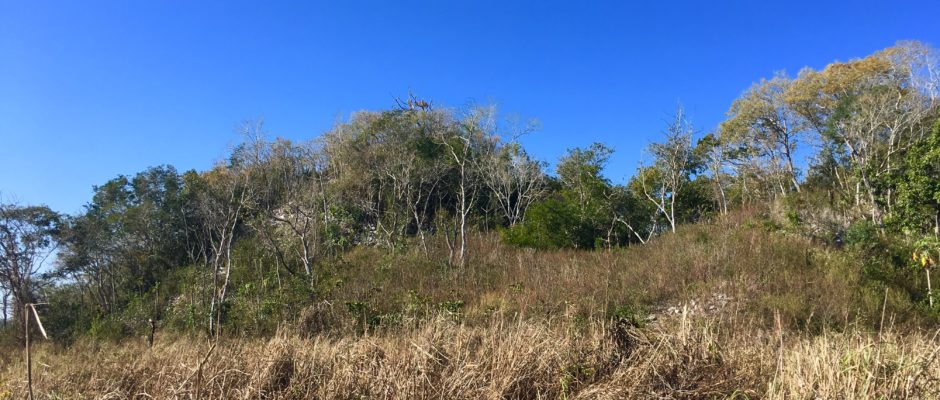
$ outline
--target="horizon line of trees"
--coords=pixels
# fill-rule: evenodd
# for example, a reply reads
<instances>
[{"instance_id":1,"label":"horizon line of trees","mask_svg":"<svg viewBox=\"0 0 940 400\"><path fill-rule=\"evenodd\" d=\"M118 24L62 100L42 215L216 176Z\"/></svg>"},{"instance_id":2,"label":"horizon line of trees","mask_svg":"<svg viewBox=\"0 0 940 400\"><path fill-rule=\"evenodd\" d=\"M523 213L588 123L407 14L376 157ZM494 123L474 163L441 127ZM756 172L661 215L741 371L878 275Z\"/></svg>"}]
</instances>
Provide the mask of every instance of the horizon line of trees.
<instances>
[{"instance_id":1,"label":"horizon line of trees","mask_svg":"<svg viewBox=\"0 0 940 400\"><path fill-rule=\"evenodd\" d=\"M843 228L864 219L883 235L894 231L915 238L940 235L940 133L938 95L940 80L936 51L919 42L903 42L864 58L831 64L821 70L803 69L795 78L780 73L756 83L731 104L726 120L712 132L700 134L679 107L658 141L646 148L646 160L626 184L614 184L601 173L614 150L602 144L571 149L558 161L553 175L522 146L518 138L535 130L538 124L502 118L493 107L475 107L461 111L439 108L413 96L386 111L356 113L321 136L305 143L270 138L261 121L246 122L239 132L244 139L225 160L207 171L178 171L171 166L152 167L133 176L121 175L95 188L91 202L78 215L61 215L45 207L0 203L0 283L5 315L52 292L68 298L76 313L101 318L135 305L140 294L162 290L160 284L186 268L191 285L184 294L194 323L214 335L221 334L231 302L233 276L243 273L234 253L256 254L259 268L281 280L302 281L314 298L321 288L321 265L357 245L394 249L413 245L430 259L434 243L444 244L449 269L467 267L469 234L497 230L507 243L538 248L610 248L645 243L655 236L675 231L677 226L740 207L797 198L804 202L793 218L808 224L824 219ZM53 253L57 257L53 270L40 274L38 266ZM808 167L801 171L798 154L814 154Z\"/></svg>"}]
</instances>

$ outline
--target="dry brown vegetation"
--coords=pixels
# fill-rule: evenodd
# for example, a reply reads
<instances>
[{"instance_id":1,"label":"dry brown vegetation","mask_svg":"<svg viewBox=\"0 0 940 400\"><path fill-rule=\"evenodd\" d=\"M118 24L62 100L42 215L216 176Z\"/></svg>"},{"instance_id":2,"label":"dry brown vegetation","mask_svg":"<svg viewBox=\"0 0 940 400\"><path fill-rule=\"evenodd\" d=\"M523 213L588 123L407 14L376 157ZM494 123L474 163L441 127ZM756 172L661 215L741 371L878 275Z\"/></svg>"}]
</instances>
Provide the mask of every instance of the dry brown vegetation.
<instances>
[{"instance_id":1,"label":"dry brown vegetation","mask_svg":"<svg viewBox=\"0 0 940 400\"><path fill-rule=\"evenodd\" d=\"M51 343L39 344L34 361L35 389L41 398L468 398L937 398L940 394L940 339L935 320L916 311L900 289L874 286L865 282L850 252L817 246L800 236L768 231L747 213L683 228L646 245L611 251L534 251L503 246L494 236L475 239L467 268L445 269L416 251L390 254L377 249L355 249L334 266L329 279L336 281L326 300L299 313L295 321L284 322L272 338L232 332L213 347L203 338L164 332L151 350L142 339L117 343L80 341L68 347ZM15 347L0 356L0 398L23 398L23 364Z\"/></svg>"},{"instance_id":2,"label":"dry brown vegetation","mask_svg":"<svg viewBox=\"0 0 940 400\"><path fill-rule=\"evenodd\" d=\"M679 313L642 330L596 323L581 331L545 323L497 320L486 326L472 327L441 319L417 329L363 336L301 338L285 332L272 339L224 340L208 357L199 383L197 367L210 347L206 342L182 339L162 342L149 351L142 341L130 343L76 346L67 350L42 349L37 358L37 391L51 398L196 398L197 390L203 398L467 398L915 398L930 399L940 395L940 363L936 359L939 346L936 335L851 332L806 336L780 331L735 329L733 321L698 318ZM21 399L20 364L4 367L0 392Z\"/></svg>"}]
</instances>

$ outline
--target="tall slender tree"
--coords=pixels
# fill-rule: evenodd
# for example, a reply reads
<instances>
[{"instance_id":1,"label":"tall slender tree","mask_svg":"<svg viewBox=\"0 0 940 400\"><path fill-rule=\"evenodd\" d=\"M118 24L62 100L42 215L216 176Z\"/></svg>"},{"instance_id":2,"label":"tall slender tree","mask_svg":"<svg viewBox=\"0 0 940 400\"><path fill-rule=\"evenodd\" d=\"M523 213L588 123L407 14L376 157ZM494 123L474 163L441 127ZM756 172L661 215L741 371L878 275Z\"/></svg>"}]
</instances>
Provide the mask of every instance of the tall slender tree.
<instances>
[{"instance_id":1,"label":"tall slender tree","mask_svg":"<svg viewBox=\"0 0 940 400\"><path fill-rule=\"evenodd\" d=\"M668 125L665 131L664 142L653 142L647 150L652 159L651 165L642 167L638 173L639 182L644 195L666 219L672 232L676 232L677 222L677 206L680 194L683 188L689 181L689 177L695 167L692 143L693 127L686 117L682 108L678 107L672 121Z\"/></svg>"}]
</instances>

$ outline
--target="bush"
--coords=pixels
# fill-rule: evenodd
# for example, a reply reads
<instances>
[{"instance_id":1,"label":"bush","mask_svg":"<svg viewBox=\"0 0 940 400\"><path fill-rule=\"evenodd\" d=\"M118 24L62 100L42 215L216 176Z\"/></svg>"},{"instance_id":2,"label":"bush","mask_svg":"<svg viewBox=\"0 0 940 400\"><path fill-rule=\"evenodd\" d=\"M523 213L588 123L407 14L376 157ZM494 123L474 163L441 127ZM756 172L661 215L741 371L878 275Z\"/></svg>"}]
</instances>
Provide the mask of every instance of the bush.
<instances>
[{"instance_id":1,"label":"bush","mask_svg":"<svg viewBox=\"0 0 940 400\"><path fill-rule=\"evenodd\" d=\"M557 198L550 198L532 205L524 222L503 231L504 239L508 243L520 246L542 249L552 249L572 247L592 248L594 243L594 239L580 222L573 204Z\"/></svg>"},{"instance_id":2,"label":"bush","mask_svg":"<svg viewBox=\"0 0 940 400\"><path fill-rule=\"evenodd\" d=\"M851 246L864 249L870 249L878 247L881 243L878 229L871 221L863 220L854 223L849 226L845 233L845 244Z\"/></svg>"}]
</instances>

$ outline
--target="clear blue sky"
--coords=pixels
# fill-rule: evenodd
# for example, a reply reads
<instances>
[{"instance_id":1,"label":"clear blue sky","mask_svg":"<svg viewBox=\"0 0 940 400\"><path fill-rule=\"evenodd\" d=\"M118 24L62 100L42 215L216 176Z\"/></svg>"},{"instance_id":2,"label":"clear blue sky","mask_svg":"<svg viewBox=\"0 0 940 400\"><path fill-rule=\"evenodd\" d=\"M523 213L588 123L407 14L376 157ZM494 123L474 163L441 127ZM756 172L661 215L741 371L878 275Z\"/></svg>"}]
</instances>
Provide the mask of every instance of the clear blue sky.
<instances>
[{"instance_id":1,"label":"clear blue sky","mask_svg":"<svg viewBox=\"0 0 940 400\"><path fill-rule=\"evenodd\" d=\"M732 100L754 81L782 69L795 74L802 66L820 67L832 61L864 56L904 38L940 45L940 1L852 1L822 6L816 1L687 2L596 2L428 1L424 2L360 1L303 2L167 1L0 1L0 194L28 203L45 203L62 212L77 212L91 197L91 187L120 174L132 174L152 165L171 164L180 169L205 169L224 156L237 137L233 130L240 121L263 116L272 134L294 139L315 137L356 110L386 108L409 90L440 105L460 106L469 102L496 103L503 111L540 119L543 129L525 142L539 158L552 162L568 148L601 141L617 149L607 172L614 181L621 181L635 170L642 147L656 137L669 113L681 102L701 130L714 128Z\"/></svg>"}]
</instances>

